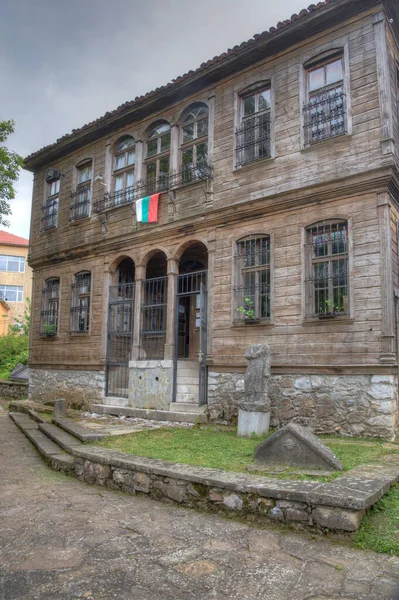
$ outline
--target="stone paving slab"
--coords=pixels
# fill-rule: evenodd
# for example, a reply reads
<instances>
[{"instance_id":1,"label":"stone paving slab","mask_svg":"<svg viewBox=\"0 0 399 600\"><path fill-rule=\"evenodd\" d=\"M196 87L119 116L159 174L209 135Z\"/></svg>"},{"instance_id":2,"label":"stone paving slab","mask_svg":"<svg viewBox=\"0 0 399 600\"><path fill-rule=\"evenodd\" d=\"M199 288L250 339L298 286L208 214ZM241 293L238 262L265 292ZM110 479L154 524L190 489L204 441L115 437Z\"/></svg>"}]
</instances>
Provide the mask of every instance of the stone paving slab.
<instances>
[{"instance_id":1,"label":"stone paving slab","mask_svg":"<svg viewBox=\"0 0 399 600\"><path fill-rule=\"evenodd\" d=\"M280 533L278 528L263 529L155 501L142 496L132 496L88 485L54 472L46 466L30 443L6 415L0 414L0 600L226 600L397 600L399 596L399 557L359 550L302 534Z\"/></svg>"},{"instance_id":2,"label":"stone paving slab","mask_svg":"<svg viewBox=\"0 0 399 600\"><path fill-rule=\"evenodd\" d=\"M68 418L57 418L52 420L55 424L79 440L85 443L87 442L100 441L104 439L105 435L99 432L94 432L79 424L75 420Z\"/></svg>"}]
</instances>

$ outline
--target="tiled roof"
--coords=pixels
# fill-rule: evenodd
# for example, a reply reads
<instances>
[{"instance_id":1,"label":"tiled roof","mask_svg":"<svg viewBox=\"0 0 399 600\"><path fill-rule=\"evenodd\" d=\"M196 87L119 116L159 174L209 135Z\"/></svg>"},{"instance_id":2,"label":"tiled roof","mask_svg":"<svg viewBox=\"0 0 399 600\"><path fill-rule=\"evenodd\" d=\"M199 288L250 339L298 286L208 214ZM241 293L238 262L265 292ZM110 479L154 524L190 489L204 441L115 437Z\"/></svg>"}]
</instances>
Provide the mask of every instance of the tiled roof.
<instances>
[{"instance_id":1,"label":"tiled roof","mask_svg":"<svg viewBox=\"0 0 399 600\"><path fill-rule=\"evenodd\" d=\"M0 231L0 244L12 245L17 246L28 246L29 244L29 240L12 234L8 232L1 230Z\"/></svg>"},{"instance_id":2,"label":"tiled roof","mask_svg":"<svg viewBox=\"0 0 399 600\"><path fill-rule=\"evenodd\" d=\"M41 153L55 147L58 144L74 137L92 128L103 124L111 118L120 115L163 92L171 91L171 90L192 77L197 75L211 67L216 65L226 59L230 59L244 50L249 49L253 46L267 39L278 31L288 27L300 20L328 5L337 0L325 0L316 4L311 4L309 7L302 10L297 14L293 14L290 19L277 23L276 27L272 27L267 31L260 34L256 34L250 39L205 62L200 65L196 70L191 70L173 80L169 83L141 96L137 96L134 100L126 102L121 105L114 110L106 113L101 117L85 125L78 129L73 129L71 133L65 135L60 138L54 143L44 147L25 158L26 163L31 160Z\"/></svg>"}]
</instances>

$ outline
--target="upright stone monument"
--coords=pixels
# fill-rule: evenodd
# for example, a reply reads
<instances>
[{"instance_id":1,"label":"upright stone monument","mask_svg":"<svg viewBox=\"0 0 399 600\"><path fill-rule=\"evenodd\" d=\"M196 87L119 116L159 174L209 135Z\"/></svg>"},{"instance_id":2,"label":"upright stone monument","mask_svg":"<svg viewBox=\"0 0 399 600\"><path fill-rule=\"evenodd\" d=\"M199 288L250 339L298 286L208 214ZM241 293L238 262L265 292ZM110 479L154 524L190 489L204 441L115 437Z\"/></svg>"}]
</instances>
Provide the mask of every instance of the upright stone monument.
<instances>
[{"instance_id":1,"label":"upright stone monument","mask_svg":"<svg viewBox=\"0 0 399 600\"><path fill-rule=\"evenodd\" d=\"M247 437L253 434L260 435L267 433L269 429L270 415L269 387L271 363L270 349L268 344L253 344L248 347L245 357L248 361L248 365L245 376L244 399L239 403L238 426L238 436L243 437Z\"/></svg>"}]
</instances>

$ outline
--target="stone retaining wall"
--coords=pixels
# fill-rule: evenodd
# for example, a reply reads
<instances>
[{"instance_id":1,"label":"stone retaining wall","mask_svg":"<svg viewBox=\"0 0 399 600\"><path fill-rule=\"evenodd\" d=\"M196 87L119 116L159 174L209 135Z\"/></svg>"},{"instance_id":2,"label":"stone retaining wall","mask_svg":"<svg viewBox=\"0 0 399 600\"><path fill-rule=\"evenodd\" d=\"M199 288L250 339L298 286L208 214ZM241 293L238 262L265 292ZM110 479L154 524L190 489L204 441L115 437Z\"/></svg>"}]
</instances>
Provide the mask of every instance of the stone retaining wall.
<instances>
[{"instance_id":1,"label":"stone retaining wall","mask_svg":"<svg viewBox=\"0 0 399 600\"><path fill-rule=\"evenodd\" d=\"M28 396L28 383L21 382L17 382L5 381L0 380L0 399L6 399L17 400L26 399Z\"/></svg>"},{"instance_id":2,"label":"stone retaining wall","mask_svg":"<svg viewBox=\"0 0 399 600\"><path fill-rule=\"evenodd\" d=\"M324 433L328 434L338 432L345 435L377 437L393 440L398 424L398 393L397 378L392 375L344 375L340 376L324 375L272 375L270 389L272 410L271 417L271 426L279 428L291 421L310 427L318 434ZM210 372L208 392L209 416L210 420L230 420L237 415L237 403L243 392L244 378L242 374Z\"/></svg>"},{"instance_id":3,"label":"stone retaining wall","mask_svg":"<svg viewBox=\"0 0 399 600\"><path fill-rule=\"evenodd\" d=\"M56 369L52 370L48 369L35 369L29 368L29 399L35 402L43 403L52 401L57 398L63 398L67 401L67 406L79 409L89 409L92 403L100 402L104 399L105 383L105 371L66 370Z\"/></svg>"}]
</instances>

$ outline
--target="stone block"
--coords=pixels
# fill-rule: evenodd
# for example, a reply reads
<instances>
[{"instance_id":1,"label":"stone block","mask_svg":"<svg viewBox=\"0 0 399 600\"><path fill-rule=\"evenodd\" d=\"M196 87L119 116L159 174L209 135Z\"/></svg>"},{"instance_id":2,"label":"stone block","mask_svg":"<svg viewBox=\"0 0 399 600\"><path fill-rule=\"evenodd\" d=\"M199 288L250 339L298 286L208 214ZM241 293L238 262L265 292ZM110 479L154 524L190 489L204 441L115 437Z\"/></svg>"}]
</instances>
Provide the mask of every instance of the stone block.
<instances>
[{"instance_id":1,"label":"stone block","mask_svg":"<svg viewBox=\"0 0 399 600\"><path fill-rule=\"evenodd\" d=\"M53 404L54 408L54 414L53 412L54 419L56 419L66 417L66 403L65 399L55 399Z\"/></svg>"},{"instance_id":2,"label":"stone block","mask_svg":"<svg viewBox=\"0 0 399 600\"><path fill-rule=\"evenodd\" d=\"M243 501L241 497L236 494L228 494L223 497L223 504L227 507L234 510L241 510L243 506Z\"/></svg>"},{"instance_id":3,"label":"stone block","mask_svg":"<svg viewBox=\"0 0 399 600\"><path fill-rule=\"evenodd\" d=\"M134 483L134 487L136 491L139 491L144 493L148 493L149 491L151 481L149 476L144 473L139 472L135 474Z\"/></svg>"},{"instance_id":4,"label":"stone block","mask_svg":"<svg viewBox=\"0 0 399 600\"><path fill-rule=\"evenodd\" d=\"M324 445L310 430L294 423L290 423L259 444L256 449L254 457L256 465L265 466L286 464L292 467L317 469L328 470L343 470L342 464L329 448Z\"/></svg>"},{"instance_id":5,"label":"stone block","mask_svg":"<svg viewBox=\"0 0 399 600\"><path fill-rule=\"evenodd\" d=\"M221 491L219 490L210 489L209 492L209 500L212 502L223 502L223 496Z\"/></svg>"},{"instance_id":6,"label":"stone block","mask_svg":"<svg viewBox=\"0 0 399 600\"><path fill-rule=\"evenodd\" d=\"M307 522L309 518L309 517L308 513L306 511L293 508L287 508L285 512L285 516L287 521L298 522Z\"/></svg>"},{"instance_id":7,"label":"stone block","mask_svg":"<svg viewBox=\"0 0 399 600\"><path fill-rule=\"evenodd\" d=\"M327 528L332 530L353 532L357 530L366 511L353 511L339 508L321 507L317 507L312 512L312 516L316 524L323 528Z\"/></svg>"},{"instance_id":8,"label":"stone block","mask_svg":"<svg viewBox=\"0 0 399 600\"><path fill-rule=\"evenodd\" d=\"M274 520L280 521L284 521L284 516L283 512L280 508L276 507L273 507L268 513L268 517Z\"/></svg>"},{"instance_id":9,"label":"stone block","mask_svg":"<svg viewBox=\"0 0 399 600\"><path fill-rule=\"evenodd\" d=\"M263 412L247 411L240 408L238 415L238 426L237 435L240 437L250 437L254 434L260 436L267 433L269 429L270 417L270 412Z\"/></svg>"}]
</instances>

